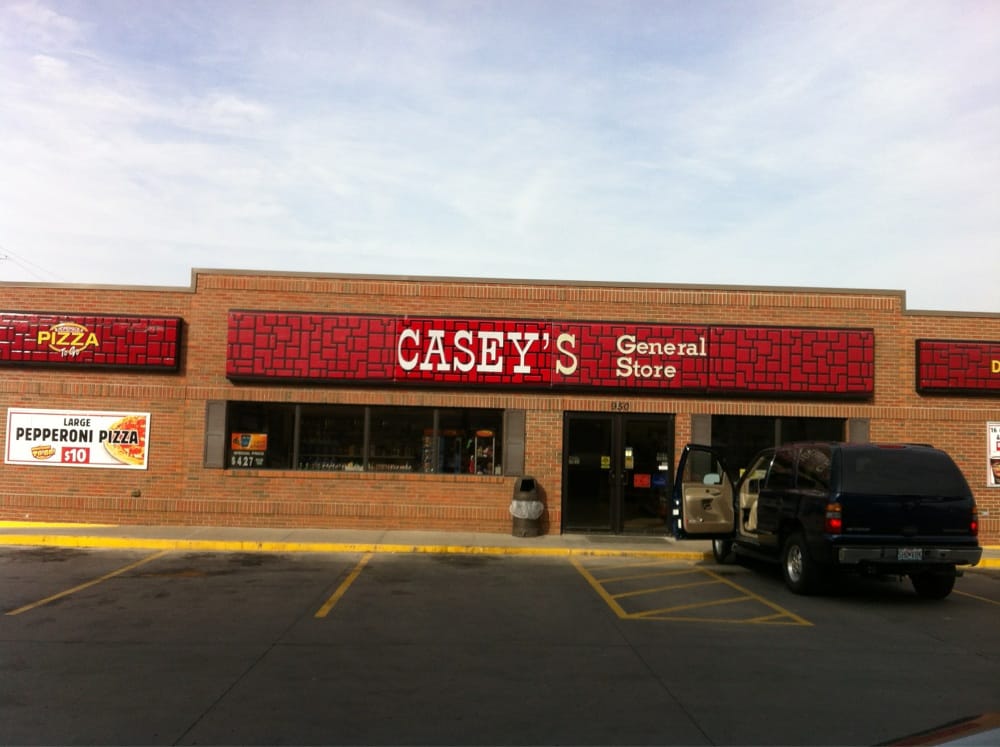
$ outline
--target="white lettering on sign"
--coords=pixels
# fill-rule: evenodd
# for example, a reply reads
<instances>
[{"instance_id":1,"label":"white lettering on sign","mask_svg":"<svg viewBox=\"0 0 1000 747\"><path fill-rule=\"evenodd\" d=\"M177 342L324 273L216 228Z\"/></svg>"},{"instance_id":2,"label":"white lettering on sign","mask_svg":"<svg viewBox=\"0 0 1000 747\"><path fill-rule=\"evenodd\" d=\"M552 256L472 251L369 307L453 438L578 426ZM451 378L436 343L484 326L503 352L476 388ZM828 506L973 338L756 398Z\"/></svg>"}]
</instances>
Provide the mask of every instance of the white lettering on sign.
<instances>
[{"instance_id":1,"label":"white lettering on sign","mask_svg":"<svg viewBox=\"0 0 1000 747\"><path fill-rule=\"evenodd\" d=\"M427 370L450 371L451 366L444 350L444 330L429 330L427 335L428 343L425 357L419 365L420 370Z\"/></svg>"},{"instance_id":2,"label":"white lettering on sign","mask_svg":"<svg viewBox=\"0 0 1000 747\"><path fill-rule=\"evenodd\" d=\"M508 334L508 339L512 342L519 355L520 362L512 369L516 373L530 373L531 369L525 362L525 357L535 342L539 341L540 337L539 333L528 333L512 332Z\"/></svg>"},{"instance_id":3,"label":"white lettering on sign","mask_svg":"<svg viewBox=\"0 0 1000 747\"><path fill-rule=\"evenodd\" d=\"M532 358L537 352L549 350L550 334L536 331L517 331L461 329L453 331L442 328L405 328L399 332L396 343L396 357L399 368L406 372L529 375L533 372ZM618 356L615 360L616 376L620 378L655 379L674 379L680 370L677 358L708 357L706 336L700 336L695 341L677 342L666 339L641 339L635 334L624 334L616 338L615 345ZM538 365L553 366L555 375L566 377L578 374L581 364L578 335L571 332L562 332L555 337L554 355Z\"/></svg>"},{"instance_id":4,"label":"white lettering on sign","mask_svg":"<svg viewBox=\"0 0 1000 747\"><path fill-rule=\"evenodd\" d=\"M503 373L506 359L504 352L508 342L516 354L509 357L515 361L511 372L519 374L531 374L532 368L527 361L528 355L540 342L547 347L549 335L542 335L536 332L509 332L489 330L483 331L460 330L455 332L449 344L446 329L429 329L422 335L419 329L405 329L400 332L397 342L397 364L405 371L423 371L446 372L454 370L463 373L474 371L481 373Z\"/></svg>"},{"instance_id":5,"label":"white lettering on sign","mask_svg":"<svg viewBox=\"0 0 1000 747\"><path fill-rule=\"evenodd\" d=\"M419 354L409 358L404 357L403 352L404 346L407 340L412 340L415 344L419 345L420 337L419 331L410 329L404 329L399 335L397 342L397 361L401 368L406 371L412 371L417 367L419 360Z\"/></svg>"},{"instance_id":6,"label":"white lettering on sign","mask_svg":"<svg viewBox=\"0 0 1000 747\"><path fill-rule=\"evenodd\" d=\"M454 366L458 371L466 373L472 370L475 366L476 356L471 347L473 337L471 331L467 330L460 330L455 334L454 343L456 352L453 361Z\"/></svg>"},{"instance_id":7,"label":"white lettering on sign","mask_svg":"<svg viewBox=\"0 0 1000 747\"><path fill-rule=\"evenodd\" d=\"M504 332L496 332L481 332L477 334L480 339L480 359L476 369L480 372L493 373L501 373L503 370L503 356L499 353L504 340Z\"/></svg>"},{"instance_id":8,"label":"white lettering on sign","mask_svg":"<svg viewBox=\"0 0 1000 747\"><path fill-rule=\"evenodd\" d=\"M568 363L564 363L561 358L557 358L555 363L556 373L567 376L573 374L577 371L579 364L578 358L574 351L576 344L576 336L568 333L563 333L558 336L556 340L556 348L559 355L567 357Z\"/></svg>"},{"instance_id":9,"label":"white lettering on sign","mask_svg":"<svg viewBox=\"0 0 1000 747\"><path fill-rule=\"evenodd\" d=\"M676 377L678 369L675 365L656 359L666 357L707 357L707 348L705 336L699 337L698 342L674 342L659 340L648 341L640 340L634 335L628 334L619 337L616 342L616 347L621 356L616 359L616 376L622 378L655 379L672 379ZM634 356L653 356L652 360L639 360Z\"/></svg>"}]
</instances>

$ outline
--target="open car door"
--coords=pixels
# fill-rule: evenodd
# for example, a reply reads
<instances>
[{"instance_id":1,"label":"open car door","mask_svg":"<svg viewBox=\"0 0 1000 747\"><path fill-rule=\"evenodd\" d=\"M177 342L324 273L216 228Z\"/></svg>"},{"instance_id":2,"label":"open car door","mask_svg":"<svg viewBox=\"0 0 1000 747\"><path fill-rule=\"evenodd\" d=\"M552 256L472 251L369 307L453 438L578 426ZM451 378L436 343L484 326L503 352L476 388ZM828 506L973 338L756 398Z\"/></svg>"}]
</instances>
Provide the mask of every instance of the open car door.
<instances>
[{"instance_id":1,"label":"open car door","mask_svg":"<svg viewBox=\"0 0 1000 747\"><path fill-rule=\"evenodd\" d=\"M735 533L735 507L733 482L718 454L708 446L689 444L684 447L678 466L673 490L672 505L673 534L678 539L730 539Z\"/></svg>"}]
</instances>

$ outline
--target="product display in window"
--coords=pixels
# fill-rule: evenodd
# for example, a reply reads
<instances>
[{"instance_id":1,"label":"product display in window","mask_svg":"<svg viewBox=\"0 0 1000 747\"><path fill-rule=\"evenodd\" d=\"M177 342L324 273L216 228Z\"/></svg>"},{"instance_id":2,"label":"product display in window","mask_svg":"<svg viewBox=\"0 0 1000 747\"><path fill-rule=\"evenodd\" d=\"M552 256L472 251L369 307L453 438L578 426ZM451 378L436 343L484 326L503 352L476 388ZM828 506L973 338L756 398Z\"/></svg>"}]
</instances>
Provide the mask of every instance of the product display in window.
<instances>
[{"instance_id":1,"label":"product display in window","mask_svg":"<svg viewBox=\"0 0 1000 747\"><path fill-rule=\"evenodd\" d=\"M503 411L478 409L339 405L308 405L253 403L230 403L229 426L231 432L250 432L267 434L266 461L253 467L334 472L396 472L436 474L465 474L492 475L501 473L496 452L499 441L498 433ZM244 465L232 459L242 455L230 445L229 460L231 469Z\"/></svg>"},{"instance_id":2,"label":"product display in window","mask_svg":"<svg viewBox=\"0 0 1000 747\"><path fill-rule=\"evenodd\" d=\"M472 442L473 446L472 453L470 457L469 472L475 474L495 474L495 449L496 441L494 431L484 429L476 431Z\"/></svg>"}]
</instances>

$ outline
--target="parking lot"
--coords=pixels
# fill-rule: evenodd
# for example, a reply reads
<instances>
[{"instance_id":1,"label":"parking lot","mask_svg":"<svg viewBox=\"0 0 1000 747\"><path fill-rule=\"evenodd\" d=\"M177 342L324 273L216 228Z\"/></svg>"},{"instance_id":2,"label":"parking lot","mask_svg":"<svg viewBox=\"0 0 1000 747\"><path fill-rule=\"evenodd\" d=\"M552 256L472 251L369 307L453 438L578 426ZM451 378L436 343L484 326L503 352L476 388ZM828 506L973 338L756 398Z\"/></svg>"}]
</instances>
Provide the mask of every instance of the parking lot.
<instances>
[{"instance_id":1,"label":"parking lot","mask_svg":"<svg viewBox=\"0 0 1000 747\"><path fill-rule=\"evenodd\" d=\"M1000 709L1000 575L995 571L968 572L944 602L920 601L905 582L854 579L819 597L794 597L772 569L636 557L512 557L456 554L199 552L0 547L0 689L0 744L880 744L967 716Z\"/></svg>"}]
</instances>

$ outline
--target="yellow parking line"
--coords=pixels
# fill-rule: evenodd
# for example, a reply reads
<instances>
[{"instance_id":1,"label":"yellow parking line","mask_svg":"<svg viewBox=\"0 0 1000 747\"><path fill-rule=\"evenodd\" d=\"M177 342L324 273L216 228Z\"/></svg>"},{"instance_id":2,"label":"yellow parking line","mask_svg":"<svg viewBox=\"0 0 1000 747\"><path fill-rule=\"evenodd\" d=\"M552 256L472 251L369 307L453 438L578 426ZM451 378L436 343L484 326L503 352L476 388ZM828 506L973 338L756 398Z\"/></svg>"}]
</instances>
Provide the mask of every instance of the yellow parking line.
<instances>
[{"instance_id":1,"label":"yellow parking line","mask_svg":"<svg viewBox=\"0 0 1000 747\"><path fill-rule=\"evenodd\" d=\"M682 584L675 584L630 591L619 593L612 595L615 599L619 599L637 596L666 591L670 591L709 585L716 585L719 583L714 580L703 580Z\"/></svg>"},{"instance_id":2,"label":"yellow parking line","mask_svg":"<svg viewBox=\"0 0 1000 747\"><path fill-rule=\"evenodd\" d=\"M314 615L315 618L325 618L333 608L344 595L352 584L358 577L372 556L372 553L366 553L348 576L340 585L334 593L317 611Z\"/></svg>"},{"instance_id":3,"label":"yellow parking line","mask_svg":"<svg viewBox=\"0 0 1000 747\"><path fill-rule=\"evenodd\" d=\"M10 616L18 615L98 584L165 555L169 551L163 550L105 575L48 597L5 613Z\"/></svg>"},{"instance_id":4,"label":"yellow parking line","mask_svg":"<svg viewBox=\"0 0 1000 747\"><path fill-rule=\"evenodd\" d=\"M610 583L635 580L646 578L664 577L690 574L695 571L689 568L677 570L661 570L657 572L629 575L625 576L601 577L600 580L603 583Z\"/></svg>"},{"instance_id":5,"label":"yellow parking line","mask_svg":"<svg viewBox=\"0 0 1000 747\"><path fill-rule=\"evenodd\" d=\"M651 559L635 559L635 562L626 562L616 563L612 562L606 563L588 563L588 568L593 571L600 572L609 569L613 569L617 570L635 568L652 568L661 567L665 558L658 556Z\"/></svg>"},{"instance_id":6,"label":"yellow parking line","mask_svg":"<svg viewBox=\"0 0 1000 747\"><path fill-rule=\"evenodd\" d=\"M972 598L992 604L996 605L1000 605L1000 601L977 595L966 592L956 590L952 593Z\"/></svg>"},{"instance_id":7,"label":"yellow parking line","mask_svg":"<svg viewBox=\"0 0 1000 747\"><path fill-rule=\"evenodd\" d=\"M616 614L620 618L625 619L630 616L607 591L599 581L586 569L578 558L571 556L571 562L605 602Z\"/></svg>"},{"instance_id":8,"label":"yellow parking line","mask_svg":"<svg viewBox=\"0 0 1000 747\"><path fill-rule=\"evenodd\" d=\"M731 604L739 602L747 601L748 597L732 597L728 598L706 602L698 602L653 610L649 610L633 613L629 617L643 618L661 614L666 614L689 609L696 609Z\"/></svg>"},{"instance_id":9,"label":"yellow parking line","mask_svg":"<svg viewBox=\"0 0 1000 747\"><path fill-rule=\"evenodd\" d=\"M748 623L766 623L781 619L786 616L782 612L770 615L762 616L741 621Z\"/></svg>"},{"instance_id":10,"label":"yellow parking line","mask_svg":"<svg viewBox=\"0 0 1000 747\"><path fill-rule=\"evenodd\" d=\"M792 612L706 568L688 569L652 574L598 578L576 558L570 560L581 574L619 618L642 620L675 620L689 622L718 622L752 624L789 624L812 626L811 622ZM718 584L723 584L738 592L739 596L716 600L695 602L682 605L638 612L628 612L620 605L618 600L658 593ZM762 604L773 613L737 620L680 616L669 617L672 613L750 601ZM631 579L668 575L689 575L693 573L702 574L710 579L677 584L664 585L653 588L646 588L613 594L605 587L609 583Z\"/></svg>"},{"instance_id":11,"label":"yellow parking line","mask_svg":"<svg viewBox=\"0 0 1000 747\"><path fill-rule=\"evenodd\" d=\"M749 596L774 610L781 615L789 617L796 621L799 624L806 626L812 626L811 622L757 594L728 580L724 577L706 568L701 570L705 573L716 578L723 583L740 592Z\"/></svg>"},{"instance_id":12,"label":"yellow parking line","mask_svg":"<svg viewBox=\"0 0 1000 747\"><path fill-rule=\"evenodd\" d=\"M761 619L732 619L713 617L700 617L683 615L685 616L673 617L634 616L629 619L648 621L660 621L692 623L720 624L731 625L772 625L797 626L801 623L788 619L781 619L785 616L775 616L773 620Z\"/></svg>"}]
</instances>

